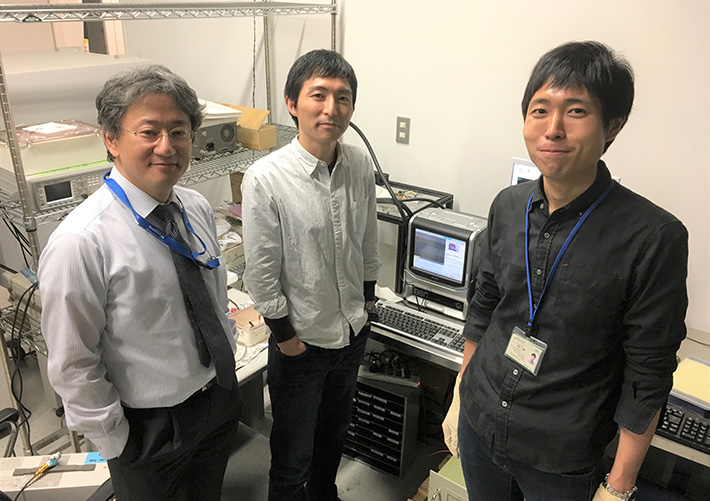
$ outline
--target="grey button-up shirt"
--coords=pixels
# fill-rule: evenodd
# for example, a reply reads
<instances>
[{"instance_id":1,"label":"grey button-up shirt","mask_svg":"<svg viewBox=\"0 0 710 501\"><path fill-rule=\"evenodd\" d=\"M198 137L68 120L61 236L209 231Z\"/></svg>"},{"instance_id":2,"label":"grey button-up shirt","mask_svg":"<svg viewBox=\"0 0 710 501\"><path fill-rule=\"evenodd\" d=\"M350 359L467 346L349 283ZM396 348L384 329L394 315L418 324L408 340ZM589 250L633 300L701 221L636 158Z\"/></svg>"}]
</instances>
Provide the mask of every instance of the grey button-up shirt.
<instances>
[{"instance_id":1,"label":"grey button-up shirt","mask_svg":"<svg viewBox=\"0 0 710 501\"><path fill-rule=\"evenodd\" d=\"M306 151L296 138L288 145L253 164L247 171L242 182L244 246L247 264L244 279L257 311L266 317L275 319L287 316L301 341L320 347L340 348L349 344L350 326L357 334L364 326L368 316L364 311L363 282L376 280L379 267L377 236L377 212L373 167L371 161L362 150L348 145L338 144L336 164L331 175L327 165Z\"/></svg>"}]
</instances>

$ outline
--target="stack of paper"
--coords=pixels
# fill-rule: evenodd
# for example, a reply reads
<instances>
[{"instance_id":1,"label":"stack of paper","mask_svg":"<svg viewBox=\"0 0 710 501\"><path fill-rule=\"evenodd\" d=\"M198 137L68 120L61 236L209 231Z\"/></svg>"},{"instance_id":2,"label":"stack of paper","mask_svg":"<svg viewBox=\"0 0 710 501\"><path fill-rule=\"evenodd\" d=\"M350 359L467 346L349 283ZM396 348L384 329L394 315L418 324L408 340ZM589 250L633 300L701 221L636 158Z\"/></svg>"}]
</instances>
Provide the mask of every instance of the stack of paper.
<instances>
[{"instance_id":1,"label":"stack of paper","mask_svg":"<svg viewBox=\"0 0 710 501\"><path fill-rule=\"evenodd\" d=\"M691 357L689 357L681 361L674 375L674 383L669 397L669 401L693 411L705 417L710 417L710 363Z\"/></svg>"}]
</instances>

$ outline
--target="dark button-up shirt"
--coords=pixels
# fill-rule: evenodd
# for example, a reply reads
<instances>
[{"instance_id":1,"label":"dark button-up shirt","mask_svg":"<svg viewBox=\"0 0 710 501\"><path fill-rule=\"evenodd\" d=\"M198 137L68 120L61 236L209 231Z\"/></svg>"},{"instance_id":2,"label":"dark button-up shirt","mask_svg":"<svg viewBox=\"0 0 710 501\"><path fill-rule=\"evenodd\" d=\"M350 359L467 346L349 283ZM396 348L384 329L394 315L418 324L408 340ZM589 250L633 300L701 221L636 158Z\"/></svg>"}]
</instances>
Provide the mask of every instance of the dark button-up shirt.
<instances>
[{"instance_id":1,"label":"dark button-up shirt","mask_svg":"<svg viewBox=\"0 0 710 501\"><path fill-rule=\"evenodd\" d=\"M595 183L575 200L549 215L542 180L509 187L498 195L491 206L488 223L488 240L464 333L467 338L479 343L461 383L462 412L479 435L493 447L495 460L514 459L543 471L562 473L587 468L599 459L620 425L639 435L645 431L669 394L676 365L675 354L685 334L687 255L687 230L673 215L615 182L601 161ZM532 193L529 215L529 253L533 304L537 303L551 267L563 243L587 208L611 185L613 189L585 221L567 249L544 294L531 333L548 346L535 377L504 354L514 326L525 328L529 317L525 256L526 207Z\"/></svg>"}]
</instances>

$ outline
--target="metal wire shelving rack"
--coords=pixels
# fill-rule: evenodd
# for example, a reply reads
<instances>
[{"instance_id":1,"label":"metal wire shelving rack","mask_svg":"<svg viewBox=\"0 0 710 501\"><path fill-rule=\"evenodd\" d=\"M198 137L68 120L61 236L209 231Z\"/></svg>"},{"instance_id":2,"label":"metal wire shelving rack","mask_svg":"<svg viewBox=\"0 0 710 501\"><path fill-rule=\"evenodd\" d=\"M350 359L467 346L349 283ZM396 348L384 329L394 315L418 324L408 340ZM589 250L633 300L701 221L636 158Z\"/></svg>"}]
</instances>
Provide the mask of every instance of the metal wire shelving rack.
<instances>
[{"instance_id":1,"label":"metal wire shelving rack","mask_svg":"<svg viewBox=\"0 0 710 501\"><path fill-rule=\"evenodd\" d=\"M329 3L253 2L216 2L121 4L112 3L86 4L0 5L0 23L12 22L25 24L88 21L114 21L176 19L203 19L233 17L263 17L265 21L264 30L264 43L267 56L265 60L267 79L267 108L271 109L270 84L270 64L268 56L269 39L266 18L272 16L318 14L331 14L331 46L335 50L335 17L337 13L336 0ZM18 195L13 201L0 189L0 211L13 220L22 223L28 237L36 271L40 250L36 232L38 222L59 221L75 206L66 206L38 212L33 209L23 168L6 85L5 70L0 55L0 108L8 135L8 144L13 164ZM191 168L179 183L185 186L243 170L270 151L257 152L240 148L235 153L192 162ZM277 147L286 143L296 134L292 127L277 125Z\"/></svg>"}]
</instances>

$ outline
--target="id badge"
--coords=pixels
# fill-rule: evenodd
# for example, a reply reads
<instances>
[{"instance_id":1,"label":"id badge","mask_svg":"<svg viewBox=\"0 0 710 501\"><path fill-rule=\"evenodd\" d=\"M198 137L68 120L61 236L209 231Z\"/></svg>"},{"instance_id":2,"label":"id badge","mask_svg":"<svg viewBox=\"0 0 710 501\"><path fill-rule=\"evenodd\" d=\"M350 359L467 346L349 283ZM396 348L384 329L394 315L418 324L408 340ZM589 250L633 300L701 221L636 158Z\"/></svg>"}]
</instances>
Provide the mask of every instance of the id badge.
<instances>
[{"instance_id":1,"label":"id badge","mask_svg":"<svg viewBox=\"0 0 710 501\"><path fill-rule=\"evenodd\" d=\"M537 375L545 353L547 349L547 344L531 336L527 336L523 330L516 326L513 330L507 347L505 353L506 356L534 375Z\"/></svg>"}]
</instances>

